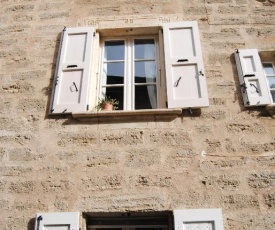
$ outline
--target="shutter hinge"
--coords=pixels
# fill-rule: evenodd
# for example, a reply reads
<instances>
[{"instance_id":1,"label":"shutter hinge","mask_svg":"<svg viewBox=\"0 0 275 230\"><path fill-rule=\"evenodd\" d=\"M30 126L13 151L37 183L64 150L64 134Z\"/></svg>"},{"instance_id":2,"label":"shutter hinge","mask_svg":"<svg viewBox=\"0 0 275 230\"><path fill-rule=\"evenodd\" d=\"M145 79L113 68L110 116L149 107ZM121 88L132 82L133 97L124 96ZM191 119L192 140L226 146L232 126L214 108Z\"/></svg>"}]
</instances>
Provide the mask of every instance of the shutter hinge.
<instances>
[{"instance_id":1,"label":"shutter hinge","mask_svg":"<svg viewBox=\"0 0 275 230\"><path fill-rule=\"evenodd\" d=\"M166 100L166 106L168 109L168 102Z\"/></svg>"},{"instance_id":2,"label":"shutter hinge","mask_svg":"<svg viewBox=\"0 0 275 230\"><path fill-rule=\"evenodd\" d=\"M57 76L55 80L55 85L59 84L58 83L59 76Z\"/></svg>"},{"instance_id":3,"label":"shutter hinge","mask_svg":"<svg viewBox=\"0 0 275 230\"><path fill-rule=\"evenodd\" d=\"M161 29L161 33L163 34L163 29Z\"/></svg>"},{"instance_id":4,"label":"shutter hinge","mask_svg":"<svg viewBox=\"0 0 275 230\"><path fill-rule=\"evenodd\" d=\"M97 36L96 35L96 32L93 32L93 37Z\"/></svg>"},{"instance_id":5,"label":"shutter hinge","mask_svg":"<svg viewBox=\"0 0 275 230\"><path fill-rule=\"evenodd\" d=\"M88 103L86 109L88 112L89 108L89 104Z\"/></svg>"}]
</instances>

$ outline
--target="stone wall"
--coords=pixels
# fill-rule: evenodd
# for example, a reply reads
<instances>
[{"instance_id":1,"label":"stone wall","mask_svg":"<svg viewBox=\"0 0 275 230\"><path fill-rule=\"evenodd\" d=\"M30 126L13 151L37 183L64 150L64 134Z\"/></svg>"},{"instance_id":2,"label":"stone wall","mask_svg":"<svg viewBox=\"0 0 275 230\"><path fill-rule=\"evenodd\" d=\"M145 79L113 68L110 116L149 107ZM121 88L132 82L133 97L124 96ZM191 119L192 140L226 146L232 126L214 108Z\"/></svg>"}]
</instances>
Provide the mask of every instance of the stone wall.
<instances>
[{"instance_id":1,"label":"stone wall","mask_svg":"<svg viewBox=\"0 0 275 230\"><path fill-rule=\"evenodd\" d=\"M264 107L244 108L233 53L236 48L255 48L261 51L275 51L275 0L132 0L102 1L98 0L52 1L32 0L1 0L0 19L0 94L1 98L0 109L0 230L34 229L33 217L38 212L77 211L83 212L154 211L195 208L222 208L225 229L275 229L275 122ZM70 27L89 25L100 27L111 27L132 25L155 24L165 21L186 21L195 19L199 24L210 102L210 107L199 110L194 110L192 114L187 110L177 117L151 115L142 117L106 118L96 118L80 121L69 115L48 116L48 112L56 59L61 32L64 26Z\"/></svg>"}]
</instances>

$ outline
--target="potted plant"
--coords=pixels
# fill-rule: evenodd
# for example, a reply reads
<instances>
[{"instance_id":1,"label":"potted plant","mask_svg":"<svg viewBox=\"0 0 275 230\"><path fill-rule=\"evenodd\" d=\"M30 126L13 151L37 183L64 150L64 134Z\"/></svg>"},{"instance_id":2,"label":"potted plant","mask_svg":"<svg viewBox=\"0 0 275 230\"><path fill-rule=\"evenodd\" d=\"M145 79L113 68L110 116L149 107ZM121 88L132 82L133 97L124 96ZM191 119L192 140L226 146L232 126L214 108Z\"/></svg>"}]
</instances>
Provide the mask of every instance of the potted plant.
<instances>
[{"instance_id":1,"label":"potted plant","mask_svg":"<svg viewBox=\"0 0 275 230\"><path fill-rule=\"evenodd\" d=\"M96 107L97 107L97 110L106 111L114 110L118 108L117 105L120 103L115 99L110 98L110 96L106 96L106 94L103 98L99 99L98 103Z\"/></svg>"}]
</instances>

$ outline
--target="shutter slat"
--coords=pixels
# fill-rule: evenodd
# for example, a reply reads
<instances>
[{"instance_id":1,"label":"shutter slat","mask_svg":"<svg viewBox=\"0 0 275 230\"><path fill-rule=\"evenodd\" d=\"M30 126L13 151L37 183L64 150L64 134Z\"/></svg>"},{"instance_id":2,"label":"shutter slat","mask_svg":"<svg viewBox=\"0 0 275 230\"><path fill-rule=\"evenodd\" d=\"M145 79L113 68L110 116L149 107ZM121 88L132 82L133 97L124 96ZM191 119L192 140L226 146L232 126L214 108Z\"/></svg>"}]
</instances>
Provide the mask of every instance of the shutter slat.
<instances>
[{"instance_id":1,"label":"shutter slat","mask_svg":"<svg viewBox=\"0 0 275 230\"><path fill-rule=\"evenodd\" d=\"M191 22L182 22L166 23L163 25L164 37L165 62L166 72L167 91L168 103L168 108L196 108L209 106L209 103L204 69L200 42L199 33L197 22L193 21Z\"/></svg>"},{"instance_id":2,"label":"shutter slat","mask_svg":"<svg viewBox=\"0 0 275 230\"><path fill-rule=\"evenodd\" d=\"M235 51L235 57L241 89L243 99L244 103L244 106L248 107L253 106L263 106L271 103L269 95L269 91L266 79L263 70L261 61L257 49L244 49Z\"/></svg>"},{"instance_id":3,"label":"shutter slat","mask_svg":"<svg viewBox=\"0 0 275 230\"><path fill-rule=\"evenodd\" d=\"M63 33L63 39L61 42L61 46L59 57L59 61L56 72L52 96L52 104L51 113L54 114L63 113L82 112L86 111L88 96L88 89L91 72L92 47L94 27L80 27L78 28L66 28Z\"/></svg>"}]
</instances>

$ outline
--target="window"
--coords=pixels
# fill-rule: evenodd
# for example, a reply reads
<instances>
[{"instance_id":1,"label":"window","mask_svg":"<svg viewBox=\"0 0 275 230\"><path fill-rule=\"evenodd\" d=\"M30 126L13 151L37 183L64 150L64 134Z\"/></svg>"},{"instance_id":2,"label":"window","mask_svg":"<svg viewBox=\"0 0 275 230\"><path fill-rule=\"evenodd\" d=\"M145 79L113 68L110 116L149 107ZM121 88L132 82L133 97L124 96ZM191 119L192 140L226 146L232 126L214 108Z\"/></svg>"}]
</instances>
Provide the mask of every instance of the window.
<instances>
[{"instance_id":1,"label":"window","mask_svg":"<svg viewBox=\"0 0 275 230\"><path fill-rule=\"evenodd\" d=\"M237 66L238 73L244 104L246 106L264 106L272 103L270 95L270 91L267 82L266 77L264 73L260 57L257 49L245 49L243 50L237 50L235 53L235 58ZM266 67L264 71L268 71L268 78L270 73L270 85L273 85L272 80L274 83L274 78L271 77L272 73L270 67Z\"/></svg>"},{"instance_id":2,"label":"window","mask_svg":"<svg viewBox=\"0 0 275 230\"><path fill-rule=\"evenodd\" d=\"M87 230L167 230L172 229L172 212L129 212L127 213L87 213L86 216Z\"/></svg>"},{"instance_id":3,"label":"window","mask_svg":"<svg viewBox=\"0 0 275 230\"><path fill-rule=\"evenodd\" d=\"M83 221L81 226L78 212L44 213L39 213L36 215L35 230L76 230L81 228L89 230L173 230L191 230L195 229L206 230L224 230L223 224L222 211L221 209L185 209L183 210L166 211L146 212L125 212L121 213L117 212L111 213L83 213L82 216L85 220Z\"/></svg>"},{"instance_id":4,"label":"window","mask_svg":"<svg viewBox=\"0 0 275 230\"><path fill-rule=\"evenodd\" d=\"M140 31L135 34L128 35L126 31L112 38L101 36L101 30L97 31L92 27L65 28L62 34L56 69L51 102L50 114L71 113L81 113L94 110L98 100L103 94L119 101L119 110L143 110L165 108L199 108L209 106L205 73L203 63L197 21L185 22L164 23L162 27L150 34L142 34L142 28L132 28L128 31ZM98 33L102 52L94 52L99 49L99 44L95 41ZM97 57L101 54L101 60Z\"/></svg>"},{"instance_id":5,"label":"window","mask_svg":"<svg viewBox=\"0 0 275 230\"><path fill-rule=\"evenodd\" d=\"M157 90L159 82L157 52L157 37L127 37L125 38L107 39L103 40L102 48L103 56L101 71L101 95L108 96L106 97L114 98L119 101L118 110L125 110L150 109L158 109Z\"/></svg>"},{"instance_id":6,"label":"window","mask_svg":"<svg viewBox=\"0 0 275 230\"><path fill-rule=\"evenodd\" d=\"M272 98L272 102L275 103L275 72L274 65L271 63L263 63L263 66L266 78L267 78L268 84L270 90L270 94Z\"/></svg>"}]
</instances>

